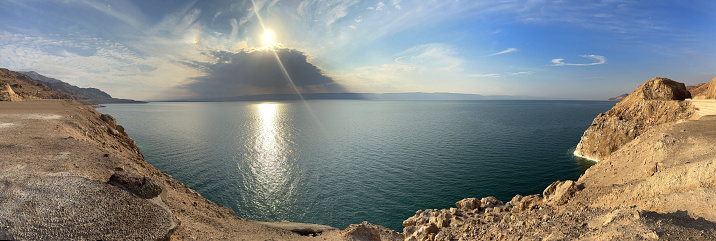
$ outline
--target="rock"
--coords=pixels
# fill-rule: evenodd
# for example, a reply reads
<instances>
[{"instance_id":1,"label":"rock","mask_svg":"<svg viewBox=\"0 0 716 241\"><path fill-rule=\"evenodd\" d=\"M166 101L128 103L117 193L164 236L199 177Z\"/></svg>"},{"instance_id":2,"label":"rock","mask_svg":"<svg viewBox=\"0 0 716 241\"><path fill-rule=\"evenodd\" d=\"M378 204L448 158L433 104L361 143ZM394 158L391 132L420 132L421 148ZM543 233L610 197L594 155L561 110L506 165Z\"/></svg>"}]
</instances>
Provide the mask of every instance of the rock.
<instances>
[{"instance_id":1,"label":"rock","mask_svg":"<svg viewBox=\"0 0 716 241\"><path fill-rule=\"evenodd\" d=\"M550 185L543 191L544 201L551 205L562 205L568 202L569 198L571 198L579 189L575 182L570 180L562 182L560 181L556 181Z\"/></svg>"},{"instance_id":2,"label":"rock","mask_svg":"<svg viewBox=\"0 0 716 241\"><path fill-rule=\"evenodd\" d=\"M657 77L645 82L625 98L625 101L646 100L684 100L691 97L691 95L684 84L667 78Z\"/></svg>"},{"instance_id":3,"label":"rock","mask_svg":"<svg viewBox=\"0 0 716 241\"><path fill-rule=\"evenodd\" d=\"M503 205L503 202L499 200L492 196L488 196L488 197L483 198L480 200L481 204L481 207L486 209L487 208L492 208L498 206Z\"/></svg>"},{"instance_id":4,"label":"rock","mask_svg":"<svg viewBox=\"0 0 716 241\"><path fill-rule=\"evenodd\" d=\"M124 173L114 173L110 178L107 183L121 188L139 197L146 199L157 197L164 190L161 186L147 177L138 177L134 176Z\"/></svg>"},{"instance_id":5,"label":"rock","mask_svg":"<svg viewBox=\"0 0 716 241\"><path fill-rule=\"evenodd\" d=\"M400 241L404 240L404 236L394 231L379 225L376 225L365 221L360 224L353 224L341 232L341 236L346 240L353 241Z\"/></svg>"},{"instance_id":6,"label":"rock","mask_svg":"<svg viewBox=\"0 0 716 241\"><path fill-rule=\"evenodd\" d=\"M653 126L691 118L696 111L690 103L680 101L692 97L683 83L679 83L665 78L653 78L643 84L614 107L608 111L596 117L589 128L585 131L576 149L574 154L580 156L596 160L602 159L637 137Z\"/></svg>"},{"instance_id":7,"label":"rock","mask_svg":"<svg viewBox=\"0 0 716 241\"><path fill-rule=\"evenodd\" d=\"M708 89L705 91L704 96L705 99L716 99L716 77L712 79L712 80L708 85Z\"/></svg>"},{"instance_id":8,"label":"rock","mask_svg":"<svg viewBox=\"0 0 716 241\"><path fill-rule=\"evenodd\" d=\"M22 101L22 98L14 92L10 85L6 83L4 87L5 88L0 89L0 101Z\"/></svg>"},{"instance_id":9,"label":"rock","mask_svg":"<svg viewBox=\"0 0 716 241\"><path fill-rule=\"evenodd\" d=\"M542 195L538 194L534 194L536 195L531 195L523 197L520 201L519 205L512 209L512 212L519 212L532 209L533 208L537 206L542 200Z\"/></svg>"},{"instance_id":10,"label":"rock","mask_svg":"<svg viewBox=\"0 0 716 241\"><path fill-rule=\"evenodd\" d=\"M479 209L480 207L480 203L478 199L476 198L466 198L456 203L456 207L459 209L466 210L470 210Z\"/></svg>"}]
</instances>

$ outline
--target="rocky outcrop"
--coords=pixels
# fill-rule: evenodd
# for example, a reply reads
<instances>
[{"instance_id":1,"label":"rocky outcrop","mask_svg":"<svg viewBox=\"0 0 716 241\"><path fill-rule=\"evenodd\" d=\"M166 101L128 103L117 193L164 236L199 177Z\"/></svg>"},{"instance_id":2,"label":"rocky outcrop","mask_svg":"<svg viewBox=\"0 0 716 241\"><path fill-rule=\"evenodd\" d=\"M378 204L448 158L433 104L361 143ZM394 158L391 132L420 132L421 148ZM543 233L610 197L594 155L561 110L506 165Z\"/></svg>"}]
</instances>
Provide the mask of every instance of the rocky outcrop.
<instances>
[{"instance_id":1,"label":"rocky outcrop","mask_svg":"<svg viewBox=\"0 0 716 241\"><path fill-rule=\"evenodd\" d=\"M703 94L703 98L706 99L716 99L716 77L712 79L712 80L709 84L708 82L708 87L706 91Z\"/></svg>"},{"instance_id":2,"label":"rocky outcrop","mask_svg":"<svg viewBox=\"0 0 716 241\"><path fill-rule=\"evenodd\" d=\"M400 241L404 240L404 236L399 233L381 226L373 224L367 222L363 222L360 224L353 224L346 228L345 230L341 231L341 235L345 241Z\"/></svg>"},{"instance_id":3,"label":"rocky outcrop","mask_svg":"<svg viewBox=\"0 0 716 241\"><path fill-rule=\"evenodd\" d=\"M116 173L112 175L107 183L123 189L133 194L138 197L142 198L147 199L153 198L159 196L163 190L162 186L147 177L140 177L125 173Z\"/></svg>"},{"instance_id":4,"label":"rocky outcrop","mask_svg":"<svg viewBox=\"0 0 716 241\"><path fill-rule=\"evenodd\" d=\"M684 84L665 78L653 78L640 86L623 100L610 110L596 117L589 128L585 131L575 151L575 155L597 160L604 158L643 133L651 127L665 123L688 119L694 115L695 110L691 105L683 100L691 97Z\"/></svg>"},{"instance_id":5,"label":"rocky outcrop","mask_svg":"<svg viewBox=\"0 0 716 241\"><path fill-rule=\"evenodd\" d=\"M710 83L702 83L694 85L686 86L687 90L691 93L692 97L692 99L703 99L703 93L704 93L708 90L709 84Z\"/></svg>"},{"instance_id":6,"label":"rocky outcrop","mask_svg":"<svg viewBox=\"0 0 716 241\"><path fill-rule=\"evenodd\" d=\"M22 101L22 98L14 92L10 85L11 84L6 83L0 91L0 101Z\"/></svg>"}]
</instances>

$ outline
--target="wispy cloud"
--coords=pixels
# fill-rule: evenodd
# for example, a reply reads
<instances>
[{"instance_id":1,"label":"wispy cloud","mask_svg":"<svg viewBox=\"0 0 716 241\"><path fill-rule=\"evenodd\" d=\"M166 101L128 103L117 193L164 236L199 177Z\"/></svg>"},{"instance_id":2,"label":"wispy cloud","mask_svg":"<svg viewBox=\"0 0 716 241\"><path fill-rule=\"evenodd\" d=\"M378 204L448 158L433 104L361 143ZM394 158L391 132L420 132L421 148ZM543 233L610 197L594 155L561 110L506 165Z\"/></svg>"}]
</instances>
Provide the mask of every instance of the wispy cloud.
<instances>
[{"instance_id":1,"label":"wispy cloud","mask_svg":"<svg viewBox=\"0 0 716 241\"><path fill-rule=\"evenodd\" d=\"M587 63L565 63L563 58L552 59L551 61L553 64L553 66L588 66L605 64L607 61L606 57L598 55L580 55L580 57L591 59L595 60L597 62Z\"/></svg>"},{"instance_id":2,"label":"wispy cloud","mask_svg":"<svg viewBox=\"0 0 716 241\"><path fill-rule=\"evenodd\" d=\"M528 75L533 73L531 72L512 72L514 73L510 73L508 74L512 76L521 75Z\"/></svg>"},{"instance_id":3,"label":"wispy cloud","mask_svg":"<svg viewBox=\"0 0 716 241\"><path fill-rule=\"evenodd\" d=\"M478 78L489 78L487 77L492 78L499 77L502 75L498 74L473 74L469 75L469 77Z\"/></svg>"},{"instance_id":4,"label":"wispy cloud","mask_svg":"<svg viewBox=\"0 0 716 241\"><path fill-rule=\"evenodd\" d=\"M492 56L505 54L514 52L518 52L519 50L516 48L508 48L508 49L495 53L489 55L487 56Z\"/></svg>"}]
</instances>

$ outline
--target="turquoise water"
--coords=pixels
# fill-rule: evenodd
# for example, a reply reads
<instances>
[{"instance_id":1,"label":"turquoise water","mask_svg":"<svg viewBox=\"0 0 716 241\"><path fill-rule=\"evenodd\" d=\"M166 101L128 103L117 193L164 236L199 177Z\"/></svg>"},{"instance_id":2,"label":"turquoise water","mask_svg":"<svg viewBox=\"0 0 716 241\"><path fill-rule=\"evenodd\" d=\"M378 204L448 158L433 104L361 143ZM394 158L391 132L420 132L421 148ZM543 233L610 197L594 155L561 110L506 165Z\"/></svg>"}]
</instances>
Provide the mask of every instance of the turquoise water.
<instances>
[{"instance_id":1,"label":"turquoise water","mask_svg":"<svg viewBox=\"0 0 716 241\"><path fill-rule=\"evenodd\" d=\"M241 217L264 221L288 221L325 224L343 229L351 224L367 221L402 231L402 222L420 209L453 207L456 201L469 197L493 196L506 201L516 194L528 195L538 193L555 180L577 179L590 164L575 159L571 154L583 133L596 115L612 107L614 102L586 101L379 101L357 100L315 100L306 102L283 102L269 103L247 102L112 104L98 111L113 115L140 147L148 162L186 184L213 202L232 208Z\"/></svg>"}]
</instances>

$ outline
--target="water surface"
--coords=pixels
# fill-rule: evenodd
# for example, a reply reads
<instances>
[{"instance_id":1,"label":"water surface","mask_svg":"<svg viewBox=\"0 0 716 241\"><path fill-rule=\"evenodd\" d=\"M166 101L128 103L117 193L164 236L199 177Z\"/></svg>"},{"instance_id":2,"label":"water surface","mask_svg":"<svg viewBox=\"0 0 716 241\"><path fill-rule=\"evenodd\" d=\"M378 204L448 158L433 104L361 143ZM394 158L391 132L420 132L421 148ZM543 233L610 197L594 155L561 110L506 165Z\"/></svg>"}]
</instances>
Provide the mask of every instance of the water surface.
<instances>
[{"instance_id":1,"label":"water surface","mask_svg":"<svg viewBox=\"0 0 716 241\"><path fill-rule=\"evenodd\" d=\"M575 160L571 154L583 133L596 115L612 107L614 102L586 101L377 101L355 100L316 100L306 102L279 102L271 103L247 102L112 104L99 110L114 116L137 143L148 162L186 184L213 202L232 208L241 217L264 221L279 221L283 220L324 224L343 229L351 224L367 221L402 231L401 222L420 209L453 207L456 201L469 197L493 196L506 201L516 194L528 195L538 193L555 180L577 179L589 164Z\"/></svg>"}]
</instances>

